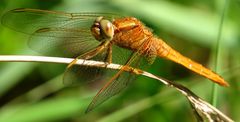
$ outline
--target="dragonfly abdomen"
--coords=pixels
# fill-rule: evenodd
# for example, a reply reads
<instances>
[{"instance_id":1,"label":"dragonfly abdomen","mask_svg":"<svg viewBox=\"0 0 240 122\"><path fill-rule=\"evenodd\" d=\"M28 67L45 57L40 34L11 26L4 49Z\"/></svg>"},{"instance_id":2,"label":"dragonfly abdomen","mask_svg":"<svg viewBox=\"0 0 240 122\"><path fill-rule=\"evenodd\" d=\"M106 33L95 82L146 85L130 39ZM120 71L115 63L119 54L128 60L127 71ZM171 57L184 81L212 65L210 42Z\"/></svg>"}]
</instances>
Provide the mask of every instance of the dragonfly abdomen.
<instances>
[{"instance_id":1,"label":"dragonfly abdomen","mask_svg":"<svg viewBox=\"0 0 240 122\"><path fill-rule=\"evenodd\" d=\"M157 52L158 56L163 57L170 60L182 65L188 69L194 72L211 80L223 86L228 86L228 83L220 76L209 69L194 61L182 55L173 49L164 42L161 40L159 38L157 42L156 40L154 45L159 45L157 49Z\"/></svg>"},{"instance_id":2,"label":"dragonfly abdomen","mask_svg":"<svg viewBox=\"0 0 240 122\"><path fill-rule=\"evenodd\" d=\"M169 46L162 40L155 37L153 35L150 30L143 25L142 25L140 21L135 18L129 17L127 18L116 19L113 23L115 27L114 36L112 41L119 46L125 48L135 51L140 51L140 52L148 57L152 57L152 59L150 60L155 60L155 55L158 55L159 57L163 57L182 65L192 71L209 79L219 84L224 86L228 86L228 85L224 80L224 79L209 69L206 68L200 64L182 55L173 49Z\"/></svg>"}]
</instances>

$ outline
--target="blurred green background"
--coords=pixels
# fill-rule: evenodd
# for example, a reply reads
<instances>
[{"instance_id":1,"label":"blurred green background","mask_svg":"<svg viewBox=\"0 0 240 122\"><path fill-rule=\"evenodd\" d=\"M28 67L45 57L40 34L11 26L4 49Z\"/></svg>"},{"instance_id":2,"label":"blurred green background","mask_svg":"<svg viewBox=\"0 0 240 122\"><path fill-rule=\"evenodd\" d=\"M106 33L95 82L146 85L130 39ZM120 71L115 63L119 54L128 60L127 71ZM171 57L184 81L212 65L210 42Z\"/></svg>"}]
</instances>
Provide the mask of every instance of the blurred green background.
<instances>
[{"instance_id":1,"label":"blurred green background","mask_svg":"<svg viewBox=\"0 0 240 122\"><path fill-rule=\"evenodd\" d=\"M229 83L230 87L226 88L220 87L217 92L217 108L235 121L240 121L239 113L240 113L239 95L240 91L240 74L239 69L240 65L240 46L239 35L240 19L239 15L240 7L240 0L234 0L226 2L224 0L215 0L211 1L205 0L117 0L53 0L49 1L45 0L26 0L22 1L10 0L0 0L0 14L12 9L19 8L33 8L71 12L103 12L118 13L125 16L133 16L138 18L147 26L151 28L157 36L161 38L174 48L186 56L210 68L214 69L215 61L215 55L219 56L217 65L218 73L222 75ZM124 121L161 122L178 121L189 122L196 121L187 100L175 90L167 87L157 81L142 77L132 82L126 90L120 94L112 98L86 115L84 112L97 90L93 91L81 86L77 87L65 87L62 82L62 74L67 65L61 64L33 63L18 63L0 62L0 122L38 122L42 121L47 122L53 121L60 122L85 122L100 121L105 122ZM199 96L208 102L212 100L212 82L185 69L185 68L165 59L157 59L155 62L147 71L170 80L183 84ZM0 55L40 55L27 47L28 35L16 32L0 25ZM216 55L215 50L223 8L228 3L228 7L225 14L222 31L220 38L219 52Z\"/></svg>"}]
</instances>

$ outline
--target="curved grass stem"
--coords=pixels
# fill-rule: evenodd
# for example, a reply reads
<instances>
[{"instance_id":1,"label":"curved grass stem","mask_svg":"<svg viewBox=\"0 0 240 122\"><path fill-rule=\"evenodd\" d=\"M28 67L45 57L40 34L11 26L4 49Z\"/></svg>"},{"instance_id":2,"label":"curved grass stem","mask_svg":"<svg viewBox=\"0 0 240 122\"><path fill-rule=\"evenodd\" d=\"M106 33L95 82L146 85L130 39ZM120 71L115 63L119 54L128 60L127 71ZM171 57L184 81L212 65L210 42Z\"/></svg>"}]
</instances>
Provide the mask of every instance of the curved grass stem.
<instances>
[{"instance_id":1,"label":"curved grass stem","mask_svg":"<svg viewBox=\"0 0 240 122\"><path fill-rule=\"evenodd\" d=\"M188 100L190 102L191 106L193 109L197 119L204 120L212 121L219 120L230 122L232 122L232 120L225 115L223 113L200 98L188 89L185 87L177 83L152 74L145 71L144 71L130 67L124 66L124 70L124 71L128 72L132 72L138 75L142 75L159 81L167 86L175 89L185 96ZM23 56L17 55L19 56L13 55L0 55L0 62L39 62L58 63L62 63L67 64L73 61L75 59L69 58L54 57L38 56ZM113 69L118 70L120 70L123 66L118 64L107 64L103 62L96 61L90 60L84 60L81 59L77 60L75 65L81 65L97 67L101 67Z\"/></svg>"},{"instance_id":2,"label":"curved grass stem","mask_svg":"<svg viewBox=\"0 0 240 122\"><path fill-rule=\"evenodd\" d=\"M220 51L219 51L220 49L221 39L223 27L224 17L225 19L227 9L229 4L229 0L225 0L225 2L223 8L221 12L221 16L218 30L217 39L215 46L214 56L213 60L214 58L214 67L213 67L216 72L220 72L219 71L220 62L219 64L220 58ZM217 101L218 97L217 99L218 93L218 85L214 84L212 86L212 98L211 102L213 106L217 106Z\"/></svg>"}]
</instances>

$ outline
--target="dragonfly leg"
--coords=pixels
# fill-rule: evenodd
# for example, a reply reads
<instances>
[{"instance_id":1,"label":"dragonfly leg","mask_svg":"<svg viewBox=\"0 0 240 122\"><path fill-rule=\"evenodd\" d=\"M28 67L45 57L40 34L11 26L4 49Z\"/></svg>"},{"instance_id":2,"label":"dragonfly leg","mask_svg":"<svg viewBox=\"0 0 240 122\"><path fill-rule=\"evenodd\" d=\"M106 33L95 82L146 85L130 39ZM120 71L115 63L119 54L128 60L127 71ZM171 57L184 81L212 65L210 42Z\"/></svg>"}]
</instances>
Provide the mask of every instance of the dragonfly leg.
<instances>
[{"instance_id":1,"label":"dragonfly leg","mask_svg":"<svg viewBox=\"0 0 240 122\"><path fill-rule=\"evenodd\" d=\"M107 64L111 64L112 62L112 45L109 45L108 49L107 50L107 57L106 55L105 61Z\"/></svg>"},{"instance_id":2,"label":"dragonfly leg","mask_svg":"<svg viewBox=\"0 0 240 122\"><path fill-rule=\"evenodd\" d=\"M70 63L67 67L68 68L69 68L74 65L77 61L77 60L81 58L85 60L89 59L95 56L104 50L110 43L110 41L105 41L103 42L98 46L94 49L90 51L85 53L86 54L81 55L76 58L71 62Z\"/></svg>"},{"instance_id":3,"label":"dragonfly leg","mask_svg":"<svg viewBox=\"0 0 240 122\"><path fill-rule=\"evenodd\" d=\"M107 53L105 59L104 58L105 67L107 67L107 65L112 63L112 46L110 43L109 46L107 49Z\"/></svg>"}]
</instances>

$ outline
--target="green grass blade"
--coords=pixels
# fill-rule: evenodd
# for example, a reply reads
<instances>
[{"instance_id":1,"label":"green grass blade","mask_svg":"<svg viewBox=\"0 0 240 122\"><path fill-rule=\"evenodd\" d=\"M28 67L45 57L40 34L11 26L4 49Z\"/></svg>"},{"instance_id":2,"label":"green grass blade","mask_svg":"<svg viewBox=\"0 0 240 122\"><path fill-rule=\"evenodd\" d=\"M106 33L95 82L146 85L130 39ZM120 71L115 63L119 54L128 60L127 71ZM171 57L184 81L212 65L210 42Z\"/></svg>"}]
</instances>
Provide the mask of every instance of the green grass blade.
<instances>
[{"instance_id":1,"label":"green grass blade","mask_svg":"<svg viewBox=\"0 0 240 122\"><path fill-rule=\"evenodd\" d=\"M219 72L219 68L218 67L220 66L219 61L220 59L221 61L220 56L220 52L219 54L220 47L220 43L222 43L221 41L223 30L223 25L227 10L229 3L229 1L227 0L225 0L225 2L222 10L221 17L219 25L218 33L217 38L215 49L215 53L214 56L216 56L212 59L214 59L214 68L216 72ZM218 86L217 84L213 84L212 89L213 89L212 92L212 98L211 102L213 106L217 106L217 102L218 90Z\"/></svg>"}]
</instances>

